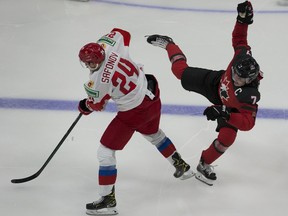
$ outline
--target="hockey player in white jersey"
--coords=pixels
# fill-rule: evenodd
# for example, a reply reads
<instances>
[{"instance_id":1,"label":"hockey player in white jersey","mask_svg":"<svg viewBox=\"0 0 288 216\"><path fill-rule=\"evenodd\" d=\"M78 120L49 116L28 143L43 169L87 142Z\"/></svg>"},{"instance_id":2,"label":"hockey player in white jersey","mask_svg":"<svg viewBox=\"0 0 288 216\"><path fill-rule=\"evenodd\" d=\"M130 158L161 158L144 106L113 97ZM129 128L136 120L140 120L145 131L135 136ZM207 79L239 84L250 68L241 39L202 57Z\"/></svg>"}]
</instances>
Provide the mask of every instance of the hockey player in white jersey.
<instances>
[{"instance_id":1,"label":"hockey player in white jersey","mask_svg":"<svg viewBox=\"0 0 288 216\"><path fill-rule=\"evenodd\" d=\"M161 107L160 94L157 81L153 75L145 74L142 67L134 63L129 56L130 33L121 29L114 28L111 32L102 37L95 43L89 43L82 47L79 53L80 60L90 71L89 81L84 86L88 97L80 101L78 108L82 114L87 115L95 111L100 111L105 110L105 106L110 98L116 103L118 111L115 117L108 126L101 138L97 154L99 162L99 179L98 177L100 199L86 205L86 213L90 215L110 215L117 214L115 194L115 185L117 174L115 151L123 149L130 139L135 131L140 133L159 150L159 151L176 169L174 177L181 179L186 179L191 177L195 174L190 170L190 166L183 160L172 142L159 127L161 112Z\"/></svg>"}]
</instances>

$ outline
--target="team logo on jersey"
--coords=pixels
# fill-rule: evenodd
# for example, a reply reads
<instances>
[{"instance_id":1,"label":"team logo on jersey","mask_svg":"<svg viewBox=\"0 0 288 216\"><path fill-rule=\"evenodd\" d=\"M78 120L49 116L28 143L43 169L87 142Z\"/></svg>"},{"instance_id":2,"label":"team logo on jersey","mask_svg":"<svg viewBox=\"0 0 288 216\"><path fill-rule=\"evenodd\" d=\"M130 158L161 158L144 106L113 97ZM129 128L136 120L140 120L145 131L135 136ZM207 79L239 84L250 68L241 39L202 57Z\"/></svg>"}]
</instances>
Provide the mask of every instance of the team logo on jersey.
<instances>
[{"instance_id":1,"label":"team logo on jersey","mask_svg":"<svg viewBox=\"0 0 288 216\"><path fill-rule=\"evenodd\" d=\"M89 82L86 84L85 82L84 87L86 92L88 96L94 98L98 98L99 96L99 91L96 91L91 88L93 85L95 84L91 81ZM91 85L91 82L93 83L92 86L88 86L90 85L89 84Z\"/></svg>"},{"instance_id":2,"label":"team logo on jersey","mask_svg":"<svg viewBox=\"0 0 288 216\"><path fill-rule=\"evenodd\" d=\"M107 45L103 43L100 44L103 49L106 49Z\"/></svg>"},{"instance_id":3,"label":"team logo on jersey","mask_svg":"<svg viewBox=\"0 0 288 216\"><path fill-rule=\"evenodd\" d=\"M105 43L111 46L114 46L116 42L117 41L113 40L110 38L106 36L104 36L98 40L97 43Z\"/></svg>"},{"instance_id":4,"label":"team logo on jersey","mask_svg":"<svg viewBox=\"0 0 288 216\"><path fill-rule=\"evenodd\" d=\"M94 83L94 82L90 80L87 84L88 87L91 88L93 87Z\"/></svg>"},{"instance_id":5,"label":"team logo on jersey","mask_svg":"<svg viewBox=\"0 0 288 216\"><path fill-rule=\"evenodd\" d=\"M227 101L228 101L229 97L229 96L228 92L229 88L228 86L230 82L231 81L227 80L227 76L226 75L223 81L221 81L220 91L220 95L221 99L223 99Z\"/></svg>"}]
</instances>

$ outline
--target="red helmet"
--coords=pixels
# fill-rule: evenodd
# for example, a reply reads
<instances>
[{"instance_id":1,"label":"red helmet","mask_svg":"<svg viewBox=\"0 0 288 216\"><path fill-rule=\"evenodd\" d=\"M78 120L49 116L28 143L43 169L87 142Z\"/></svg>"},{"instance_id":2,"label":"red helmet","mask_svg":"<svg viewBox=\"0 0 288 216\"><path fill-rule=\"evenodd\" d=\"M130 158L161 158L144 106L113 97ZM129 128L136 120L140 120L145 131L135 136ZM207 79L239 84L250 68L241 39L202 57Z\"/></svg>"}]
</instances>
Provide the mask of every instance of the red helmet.
<instances>
[{"instance_id":1,"label":"red helmet","mask_svg":"<svg viewBox=\"0 0 288 216\"><path fill-rule=\"evenodd\" d=\"M85 63L92 63L99 64L104 61L105 57L105 50L99 44L95 43L89 43L84 46L83 46L79 52L79 55L78 55L81 61Z\"/></svg>"}]
</instances>

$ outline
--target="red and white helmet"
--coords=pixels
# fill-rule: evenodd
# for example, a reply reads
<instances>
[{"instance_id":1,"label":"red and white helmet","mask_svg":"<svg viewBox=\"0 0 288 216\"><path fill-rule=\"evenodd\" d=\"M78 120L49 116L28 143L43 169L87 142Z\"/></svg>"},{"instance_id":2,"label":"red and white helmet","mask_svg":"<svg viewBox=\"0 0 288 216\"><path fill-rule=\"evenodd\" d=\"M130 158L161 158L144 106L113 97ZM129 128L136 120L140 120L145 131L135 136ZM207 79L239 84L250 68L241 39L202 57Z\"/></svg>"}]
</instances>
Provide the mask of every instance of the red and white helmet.
<instances>
[{"instance_id":1,"label":"red and white helmet","mask_svg":"<svg viewBox=\"0 0 288 216\"><path fill-rule=\"evenodd\" d=\"M78 55L80 59L83 63L88 63L100 64L104 61L105 57L105 51L102 46L96 43L89 43L84 46L83 46L79 52L79 55Z\"/></svg>"}]
</instances>

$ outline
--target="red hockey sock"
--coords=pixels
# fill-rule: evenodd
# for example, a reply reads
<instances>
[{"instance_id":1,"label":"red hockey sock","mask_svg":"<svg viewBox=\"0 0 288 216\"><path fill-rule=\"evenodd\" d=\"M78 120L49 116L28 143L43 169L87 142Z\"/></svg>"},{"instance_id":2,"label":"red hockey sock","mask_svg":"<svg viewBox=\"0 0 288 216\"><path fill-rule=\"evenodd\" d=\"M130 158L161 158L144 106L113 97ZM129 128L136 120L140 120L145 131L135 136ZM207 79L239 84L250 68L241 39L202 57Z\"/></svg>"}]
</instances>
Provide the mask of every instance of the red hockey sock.
<instances>
[{"instance_id":1,"label":"red hockey sock","mask_svg":"<svg viewBox=\"0 0 288 216\"><path fill-rule=\"evenodd\" d=\"M174 75L179 79L181 79L182 75L184 71L188 66L186 62L186 58L185 56L178 46L174 44L168 44L166 48L171 64L172 62L172 66L171 68Z\"/></svg>"},{"instance_id":2,"label":"red hockey sock","mask_svg":"<svg viewBox=\"0 0 288 216\"><path fill-rule=\"evenodd\" d=\"M223 154L223 153L218 152L215 148L213 142L209 147L209 148L203 151L202 150L202 154L201 156L206 164L211 164Z\"/></svg>"}]
</instances>

